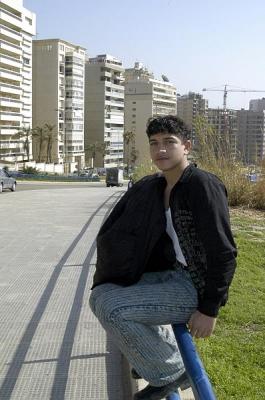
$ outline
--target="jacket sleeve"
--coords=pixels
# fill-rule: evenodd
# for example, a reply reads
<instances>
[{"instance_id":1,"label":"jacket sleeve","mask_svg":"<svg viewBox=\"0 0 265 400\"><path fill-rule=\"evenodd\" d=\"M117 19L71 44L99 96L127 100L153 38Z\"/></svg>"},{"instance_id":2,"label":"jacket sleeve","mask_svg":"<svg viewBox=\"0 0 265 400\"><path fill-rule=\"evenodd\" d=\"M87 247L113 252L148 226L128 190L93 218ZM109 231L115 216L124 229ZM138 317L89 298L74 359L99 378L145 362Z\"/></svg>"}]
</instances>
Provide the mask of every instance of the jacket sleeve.
<instances>
[{"instance_id":1,"label":"jacket sleeve","mask_svg":"<svg viewBox=\"0 0 265 400\"><path fill-rule=\"evenodd\" d=\"M236 264L235 258L237 254L235 245L231 231L226 188L220 180L213 175L209 174L205 179L195 179L193 190L196 195L191 197L191 204L195 228L206 252L207 266L205 287L203 294L199 299L199 303L198 310L204 314L215 317L217 316L220 306L225 305L228 297L228 290L234 275Z\"/></svg>"},{"instance_id":2,"label":"jacket sleeve","mask_svg":"<svg viewBox=\"0 0 265 400\"><path fill-rule=\"evenodd\" d=\"M109 215L102 225L98 233L98 237L99 236L108 230L112 225L120 216L122 214L127 202L128 198L128 192L126 192L121 198L111 211Z\"/></svg>"}]
</instances>

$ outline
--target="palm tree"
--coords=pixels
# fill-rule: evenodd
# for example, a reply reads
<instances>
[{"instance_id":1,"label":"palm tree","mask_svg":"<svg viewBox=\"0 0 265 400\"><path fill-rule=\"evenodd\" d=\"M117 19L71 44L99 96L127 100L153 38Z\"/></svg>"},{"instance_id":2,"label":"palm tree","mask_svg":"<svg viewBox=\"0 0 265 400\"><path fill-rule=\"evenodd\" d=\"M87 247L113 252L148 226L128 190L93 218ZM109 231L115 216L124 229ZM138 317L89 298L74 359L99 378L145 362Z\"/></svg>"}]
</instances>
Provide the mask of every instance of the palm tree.
<instances>
[{"instance_id":1,"label":"palm tree","mask_svg":"<svg viewBox=\"0 0 265 400\"><path fill-rule=\"evenodd\" d=\"M94 161L96 154L96 143L92 143L94 144L89 144L85 147L85 151L87 151L91 156L91 167L94 168Z\"/></svg>"},{"instance_id":2,"label":"palm tree","mask_svg":"<svg viewBox=\"0 0 265 400\"><path fill-rule=\"evenodd\" d=\"M53 143L54 131L55 125L53 125L46 123L44 126L44 128L46 132L47 147L46 160L47 163L51 163L52 161L52 147Z\"/></svg>"},{"instance_id":3,"label":"palm tree","mask_svg":"<svg viewBox=\"0 0 265 400\"><path fill-rule=\"evenodd\" d=\"M104 156L106 153L106 146L107 146L105 142L97 142L89 144L88 144L84 150L91 154L91 167L94 168L94 161L97 153L100 153L104 158Z\"/></svg>"},{"instance_id":4,"label":"palm tree","mask_svg":"<svg viewBox=\"0 0 265 400\"><path fill-rule=\"evenodd\" d=\"M26 152L27 157L27 161L29 161L30 157L30 144L32 137L32 133L33 135L32 129L29 127L24 126L18 130L14 136L15 139L24 139L25 137L25 140L23 140L23 150L25 154Z\"/></svg>"},{"instance_id":5,"label":"palm tree","mask_svg":"<svg viewBox=\"0 0 265 400\"><path fill-rule=\"evenodd\" d=\"M136 151L134 147L135 139L135 132L131 131L128 131L123 134L124 142L127 147L126 151L127 159L127 170L128 174L131 167L131 162L135 163L136 157L137 159Z\"/></svg>"},{"instance_id":6,"label":"palm tree","mask_svg":"<svg viewBox=\"0 0 265 400\"><path fill-rule=\"evenodd\" d=\"M43 146L44 143L47 139L46 133L44 128L42 127L37 126L37 127L33 129L33 131L32 135L37 138L38 146L38 151L37 162L41 162L42 158L42 154Z\"/></svg>"}]
</instances>

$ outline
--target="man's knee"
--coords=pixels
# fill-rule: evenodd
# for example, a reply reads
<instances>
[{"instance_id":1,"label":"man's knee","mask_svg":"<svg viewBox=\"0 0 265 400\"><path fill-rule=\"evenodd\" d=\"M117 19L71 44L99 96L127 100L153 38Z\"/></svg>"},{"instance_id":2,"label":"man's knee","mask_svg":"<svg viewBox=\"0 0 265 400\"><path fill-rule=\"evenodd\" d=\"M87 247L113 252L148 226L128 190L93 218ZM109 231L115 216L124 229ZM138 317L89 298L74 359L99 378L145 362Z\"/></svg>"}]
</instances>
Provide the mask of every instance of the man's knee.
<instances>
[{"instance_id":1,"label":"man's knee","mask_svg":"<svg viewBox=\"0 0 265 400\"><path fill-rule=\"evenodd\" d=\"M113 317L116 313L116 306L106 294L107 293L97 293L97 291L92 290L92 292L89 301L90 306L92 311L99 321L104 325L105 323L109 323L113 321Z\"/></svg>"},{"instance_id":2,"label":"man's knee","mask_svg":"<svg viewBox=\"0 0 265 400\"><path fill-rule=\"evenodd\" d=\"M90 295L89 302L90 307L93 313L96 315L96 300L97 296L95 294L94 290L92 290Z\"/></svg>"}]
</instances>

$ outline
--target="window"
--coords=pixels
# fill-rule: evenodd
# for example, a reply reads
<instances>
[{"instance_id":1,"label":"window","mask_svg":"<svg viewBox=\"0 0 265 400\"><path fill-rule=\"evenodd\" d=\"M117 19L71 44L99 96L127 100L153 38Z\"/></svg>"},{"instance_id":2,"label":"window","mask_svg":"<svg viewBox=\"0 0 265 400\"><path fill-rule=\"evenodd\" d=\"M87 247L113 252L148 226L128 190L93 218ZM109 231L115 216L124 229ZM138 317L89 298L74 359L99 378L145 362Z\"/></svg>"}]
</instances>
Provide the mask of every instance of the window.
<instances>
[{"instance_id":1,"label":"window","mask_svg":"<svg viewBox=\"0 0 265 400\"><path fill-rule=\"evenodd\" d=\"M25 57L23 57L23 63L27 65L31 64L30 63L30 59Z\"/></svg>"},{"instance_id":2,"label":"window","mask_svg":"<svg viewBox=\"0 0 265 400\"><path fill-rule=\"evenodd\" d=\"M29 25L32 25L32 19L31 19L27 17L25 17L26 23L27 21Z\"/></svg>"},{"instance_id":3,"label":"window","mask_svg":"<svg viewBox=\"0 0 265 400\"><path fill-rule=\"evenodd\" d=\"M52 45L44 45L43 47L42 45L42 50L45 51L51 51L53 47Z\"/></svg>"}]
</instances>

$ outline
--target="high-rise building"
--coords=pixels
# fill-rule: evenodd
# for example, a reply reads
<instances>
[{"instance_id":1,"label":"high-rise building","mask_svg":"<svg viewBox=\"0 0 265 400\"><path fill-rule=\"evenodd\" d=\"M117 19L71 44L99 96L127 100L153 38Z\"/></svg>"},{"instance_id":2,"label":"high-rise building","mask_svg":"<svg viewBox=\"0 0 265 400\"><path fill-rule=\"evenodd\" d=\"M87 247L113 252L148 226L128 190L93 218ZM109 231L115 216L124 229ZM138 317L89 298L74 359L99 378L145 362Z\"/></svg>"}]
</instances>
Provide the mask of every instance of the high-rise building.
<instances>
[{"instance_id":1,"label":"high-rise building","mask_svg":"<svg viewBox=\"0 0 265 400\"><path fill-rule=\"evenodd\" d=\"M153 73L149 72L141 63L136 62L134 68L126 69L125 72L125 136L131 134L132 139L130 146L126 146L125 151L125 162L132 157L127 153L133 151L134 157L133 163L138 165L150 159L148 142L146 134L146 125L149 118L154 116L171 114L176 116L176 89L174 85L170 83L166 77L162 76L163 80L155 79Z\"/></svg>"},{"instance_id":2,"label":"high-rise building","mask_svg":"<svg viewBox=\"0 0 265 400\"><path fill-rule=\"evenodd\" d=\"M257 164L265 158L265 111L238 110L238 123L237 146L239 152L240 152L242 160L247 164Z\"/></svg>"},{"instance_id":3,"label":"high-rise building","mask_svg":"<svg viewBox=\"0 0 265 400\"><path fill-rule=\"evenodd\" d=\"M249 110L251 111L260 112L264 110L265 110L265 98L263 97L262 99L258 99L250 100L249 105Z\"/></svg>"},{"instance_id":4,"label":"high-rise building","mask_svg":"<svg viewBox=\"0 0 265 400\"><path fill-rule=\"evenodd\" d=\"M85 145L87 162L97 167L114 167L123 165L123 145L124 123L124 94L123 77L124 69L120 60L108 54L103 54L87 60L85 78L86 78L85 95Z\"/></svg>"},{"instance_id":5,"label":"high-rise building","mask_svg":"<svg viewBox=\"0 0 265 400\"><path fill-rule=\"evenodd\" d=\"M202 95L194 92L188 92L190 93L177 97L177 114L187 125L192 131L192 139L194 143L196 135L195 133L195 129L194 125L196 117L201 116L207 116L208 104L208 100L204 99Z\"/></svg>"},{"instance_id":6,"label":"high-rise building","mask_svg":"<svg viewBox=\"0 0 265 400\"><path fill-rule=\"evenodd\" d=\"M52 135L51 162L65 164L65 172L84 166L84 79L85 57L85 48L60 39L48 39L46 40L37 40L33 41L33 127L43 128L47 123L52 129ZM35 161L48 162L47 148L48 140L41 142L41 132L37 133L33 139L33 153Z\"/></svg>"},{"instance_id":7,"label":"high-rise building","mask_svg":"<svg viewBox=\"0 0 265 400\"><path fill-rule=\"evenodd\" d=\"M32 123L32 38L35 34L35 14L24 8L22 0L1 0L0 5L0 37L1 41L0 48L0 159L12 162L23 161L27 155L25 149L25 138L16 137L16 133L24 127L31 127Z\"/></svg>"},{"instance_id":8,"label":"high-rise building","mask_svg":"<svg viewBox=\"0 0 265 400\"><path fill-rule=\"evenodd\" d=\"M214 109L212 108L208 108L207 117L208 123L213 129L218 139L220 144L222 143L224 152L229 151L229 157L236 158L237 150L237 131L238 127L237 122L237 110L229 109L224 110L223 108L218 108ZM223 154L227 156L228 154Z\"/></svg>"}]
</instances>

